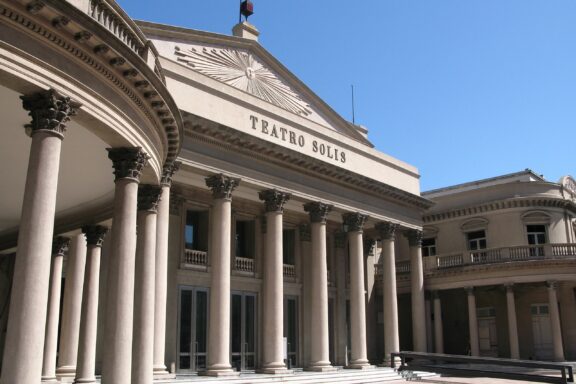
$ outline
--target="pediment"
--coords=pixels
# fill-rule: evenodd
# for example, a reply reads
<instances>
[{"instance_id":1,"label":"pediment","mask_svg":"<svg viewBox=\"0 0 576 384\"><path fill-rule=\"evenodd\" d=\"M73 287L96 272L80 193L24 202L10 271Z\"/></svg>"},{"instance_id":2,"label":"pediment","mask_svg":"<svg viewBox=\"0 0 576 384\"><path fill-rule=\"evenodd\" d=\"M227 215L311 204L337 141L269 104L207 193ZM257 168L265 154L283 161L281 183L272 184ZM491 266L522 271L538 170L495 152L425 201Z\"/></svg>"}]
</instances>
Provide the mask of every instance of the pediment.
<instances>
[{"instance_id":1,"label":"pediment","mask_svg":"<svg viewBox=\"0 0 576 384\"><path fill-rule=\"evenodd\" d=\"M257 42L240 38L149 23L139 22L140 26L152 41L162 57L177 63L201 75L246 93L260 100L366 144L372 146L367 139L365 129L354 125L344 119L329 106ZM250 102L248 97L243 102Z\"/></svg>"}]
</instances>

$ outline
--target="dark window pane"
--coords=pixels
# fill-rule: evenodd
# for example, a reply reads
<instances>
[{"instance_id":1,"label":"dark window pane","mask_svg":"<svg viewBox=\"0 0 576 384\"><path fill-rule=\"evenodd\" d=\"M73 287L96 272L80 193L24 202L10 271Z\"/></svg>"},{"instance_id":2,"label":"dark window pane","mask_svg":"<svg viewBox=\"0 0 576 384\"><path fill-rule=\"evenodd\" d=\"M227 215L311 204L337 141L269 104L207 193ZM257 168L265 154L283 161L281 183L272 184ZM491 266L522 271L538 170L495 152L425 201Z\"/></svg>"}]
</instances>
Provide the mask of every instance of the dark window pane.
<instances>
[{"instance_id":1,"label":"dark window pane","mask_svg":"<svg viewBox=\"0 0 576 384\"><path fill-rule=\"evenodd\" d=\"M294 265L295 254L295 230L291 229L283 230L283 263L285 264Z\"/></svg>"},{"instance_id":2,"label":"dark window pane","mask_svg":"<svg viewBox=\"0 0 576 384\"><path fill-rule=\"evenodd\" d=\"M188 290L181 290L180 315L180 352L189 353L191 346L191 314L192 292ZM185 369L181 364L180 369Z\"/></svg>"},{"instance_id":3,"label":"dark window pane","mask_svg":"<svg viewBox=\"0 0 576 384\"><path fill-rule=\"evenodd\" d=\"M232 333L231 337L232 343L231 348L233 353L240 353L242 340L241 339L241 309L242 295L232 295L231 328Z\"/></svg>"},{"instance_id":4,"label":"dark window pane","mask_svg":"<svg viewBox=\"0 0 576 384\"><path fill-rule=\"evenodd\" d=\"M422 245L423 247L430 246L434 246L436 243L436 239L434 238L424 238L422 241Z\"/></svg>"},{"instance_id":5,"label":"dark window pane","mask_svg":"<svg viewBox=\"0 0 576 384\"><path fill-rule=\"evenodd\" d=\"M196 332L197 352L201 353L205 353L207 350L207 292L203 291L196 291Z\"/></svg>"},{"instance_id":6,"label":"dark window pane","mask_svg":"<svg viewBox=\"0 0 576 384\"><path fill-rule=\"evenodd\" d=\"M482 231L469 232L468 235L468 240L472 240L476 239L485 238L485 231L482 230Z\"/></svg>"},{"instance_id":7,"label":"dark window pane","mask_svg":"<svg viewBox=\"0 0 576 384\"><path fill-rule=\"evenodd\" d=\"M527 225L527 232L545 233L546 229L545 230L545 225Z\"/></svg>"}]
</instances>

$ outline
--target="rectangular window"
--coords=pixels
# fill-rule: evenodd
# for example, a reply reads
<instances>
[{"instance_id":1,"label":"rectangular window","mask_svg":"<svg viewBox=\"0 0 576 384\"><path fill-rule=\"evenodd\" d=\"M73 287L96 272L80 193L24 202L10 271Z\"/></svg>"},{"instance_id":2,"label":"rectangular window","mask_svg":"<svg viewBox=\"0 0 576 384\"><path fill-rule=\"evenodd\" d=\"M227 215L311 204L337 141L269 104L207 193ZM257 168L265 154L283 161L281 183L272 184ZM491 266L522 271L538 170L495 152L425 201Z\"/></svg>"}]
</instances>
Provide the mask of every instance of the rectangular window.
<instances>
[{"instance_id":1,"label":"rectangular window","mask_svg":"<svg viewBox=\"0 0 576 384\"><path fill-rule=\"evenodd\" d=\"M468 244L468 248L473 251L475 250L486 249L487 245L485 232L486 231L483 230L479 231L470 232L467 234Z\"/></svg>"},{"instance_id":2,"label":"rectangular window","mask_svg":"<svg viewBox=\"0 0 576 384\"><path fill-rule=\"evenodd\" d=\"M530 256L535 257L544 257L544 249L542 245L546 243L546 229L545 225L526 225L527 232L528 244L531 245L530 250Z\"/></svg>"},{"instance_id":3,"label":"rectangular window","mask_svg":"<svg viewBox=\"0 0 576 384\"><path fill-rule=\"evenodd\" d=\"M295 263L295 229L284 229L283 232L283 264L294 265Z\"/></svg>"},{"instance_id":4,"label":"rectangular window","mask_svg":"<svg viewBox=\"0 0 576 384\"><path fill-rule=\"evenodd\" d=\"M208 211L198 211L188 210L186 216L186 223L184 232L185 244L186 249L202 251L207 251L208 235Z\"/></svg>"},{"instance_id":5,"label":"rectangular window","mask_svg":"<svg viewBox=\"0 0 576 384\"><path fill-rule=\"evenodd\" d=\"M436 239L434 238L424 238L422 241L422 254L424 257L431 256L435 256L436 254Z\"/></svg>"}]
</instances>

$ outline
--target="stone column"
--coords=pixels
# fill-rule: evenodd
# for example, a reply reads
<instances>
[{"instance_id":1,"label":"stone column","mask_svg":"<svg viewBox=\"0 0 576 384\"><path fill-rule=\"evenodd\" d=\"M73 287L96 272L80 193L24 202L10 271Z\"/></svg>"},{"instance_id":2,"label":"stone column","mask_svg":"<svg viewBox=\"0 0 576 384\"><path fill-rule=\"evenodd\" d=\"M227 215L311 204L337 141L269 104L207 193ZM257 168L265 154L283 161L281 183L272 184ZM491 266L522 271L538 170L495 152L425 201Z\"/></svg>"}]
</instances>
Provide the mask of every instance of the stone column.
<instances>
[{"instance_id":1,"label":"stone column","mask_svg":"<svg viewBox=\"0 0 576 384\"><path fill-rule=\"evenodd\" d=\"M99 225L89 225L81 228L86 237L87 245L87 252L82 304L76 375L75 383L95 383L95 368L96 354L99 290L101 248L105 236L109 228Z\"/></svg>"},{"instance_id":2,"label":"stone column","mask_svg":"<svg viewBox=\"0 0 576 384\"><path fill-rule=\"evenodd\" d=\"M519 351L519 347L518 330L515 303L513 284L508 284L506 286L507 309L508 327L510 349L510 354L512 359L520 359Z\"/></svg>"},{"instance_id":3,"label":"stone column","mask_svg":"<svg viewBox=\"0 0 576 384\"><path fill-rule=\"evenodd\" d=\"M557 290L557 281L548 281L547 284L549 303L549 307L551 328L553 341L554 355L554 361L564 361L565 359L563 348L563 344L561 327L559 311L558 307Z\"/></svg>"},{"instance_id":4,"label":"stone column","mask_svg":"<svg viewBox=\"0 0 576 384\"><path fill-rule=\"evenodd\" d=\"M398 317L397 296L396 277L395 254L394 246L395 242L395 233L397 228L397 224L386 222L381 222L376 224L375 228L379 233L382 240L382 255L381 255L383 271L383 295L384 305L383 309L384 325L384 365L389 366L392 352L399 352L399 334Z\"/></svg>"},{"instance_id":5,"label":"stone column","mask_svg":"<svg viewBox=\"0 0 576 384\"><path fill-rule=\"evenodd\" d=\"M42 372L42 382L57 382L55 372L56 366L57 344L60 307L61 287L63 259L64 255L68 249L70 242L69 238L61 236L54 238L52 252L53 257L51 270L50 289L48 305L48 311L46 323L46 332L44 348L44 356Z\"/></svg>"},{"instance_id":6,"label":"stone column","mask_svg":"<svg viewBox=\"0 0 576 384\"><path fill-rule=\"evenodd\" d=\"M113 216L111 253L108 265L108 270L106 308L106 316L102 374L102 382L108 384L126 384L131 382L131 375L133 328L134 290L136 244L137 200L139 179L141 172L148 160L148 155L139 147L108 149L108 156L113 161L115 179L114 215Z\"/></svg>"},{"instance_id":7,"label":"stone column","mask_svg":"<svg viewBox=\"0 0 576 384\"><path fill-rule=\"evenodd\" d=\"M232 192L238 185L240 180L217 174L206 179L206 185L212 189L213 197L212 217L210 221L211 229L211 243L209 249L212 269L211 278L208 341L208 368L206 374L212 376L219 376L234 375L239 373L233 371L230 364L230 301L231 241L231 198Z\"/></svg>"},{"instance_id":8,"label":"stone column","mask_svg":"<svg viewBox=\"0 0 576 384\"><path fill-rule=\"evenodd\" d=\"M289 372L284 364L283 341L283 250L283 207L286 201L290 198L289 194L275 190L267 190L259 193L259 198L265 202L266 220L266 232L265 241L263 282L262 333L263 341L262 366L260 373L284 373Z\"/></svg>"},{"instance_id":9,"label":"stone column","mask_svg":"<svg viewBox=\"0 0 576 384\"><path fill-rule=\"evenodd\" d=\"M470 352L471 356L479 356L479 343L478 326L476 305L476 301L475 296L474 287L466 287L468 306L469 328L470 348Z\"/></svg>"},{"instance_id":10,"label":"stone column","mask_svg":"<svg viewBox=\"0 0 576 384\"><path fill-rule=\"evenodd\" d=\"M364 276L364 258L363 229L367 216L360 213L345 213L343 217L344 226L347 230L348 234L350 274L350 321L351 343L351 360L346 368L357 369L363 369L372 368L367 359L366 330L366 308Z\"/></svg>"},{"instance_id":11,"label":"stone column","mask_svg":"<svg viewBox=\"0 0 576 384\"><path fill-rule=\"evenodd\" d=\"M165 362L166 329L168 270L168 259L170 208L170 192L173 174L180 168L180 162L172 162L165 164L161 181L162 191L162 197L158 205L157 222L157 228L155 278L155 300L154 323L154 360L153 367L155 379L169 378L173 377L167 370Z\"/></svg>"},{"instance_id":12,"label":"stone column","mask_svg":"<svg viewBox=\"0 0 576 384\"><path fill-rule=\"evenodd\" d=\"M346 261L348 258L348 251L346 245L346 240L347 234L344 232L336 232L334 236L335 263L336 287L335 307L336 347L336 351L334 364L340 366L347 366L349 363L347 353L350 347L348 344L349 335L348 328L347 314L346 310L347 306L348 271L346 269Z\"/></svg>"},{"instance_id":13,"label":"stone column","mask_svg":"<svg viewBox=\"0 0 576 384\"><path fill-rule=\"evenodd\" d=\"M138 192L138 204L137 225L138 231L136 253L134 318L132 362L132 384L151 384L153 380L154 323L155 293L155 265L157 229L157 208L162 191L161 186L149 185L140 185Z\"/></svg>"},{"instance_id":14,"label":"stone column","mask_svg":"<svg viewBox=\"0 0 576 384\"><path fill-rule=\"evenodd\" d=\"M443 332L442 309L441 304L441 300L438 291L434 291L433 296L434 325L435 352L440 354L444 353Z\"/></svg>"},{"instance_id":15,"label":"stone column","mask_svg":"<svg viewBox=\"0 0 576 384\"><path fill-rule=\"evenodd\" d=\"M416 230L411 230L406 232L406 236L408 239L410 248L411 270L410 276L411 278L411 297L412 319L413 347L416 352L427 352L426 337L426 324L425 303L424 280L423 273L422 248L422 231Z\"/></svg>"},{"instance_id":16,"label":"stone column","mask_svg":"<svg viewBox=\"0 0 576 384\"><path fill-rule=\"evenodd\" d=\"M311 237L310 226L307 224L303 224L299 226L300 243L303 262L303 267L302 276L303 280L302 297L303 312L302 310L303 326L302 332L303 334L303 365L306 366L310 363L310 356L312 333L311 329L313 320L311 315L312 311L311 297L312 285L312 280L310 264L311 256Z\"/></svg>"},{"instance_id":17,"label":"stone column","mask_svg":"<svg viewBox=\"0 0 576 384\"><path fill-rule=\"evenodd\" d=\"M310 264L311 272L311 331L310 360L307 370L316 371L331 371L336 369L330 365L329 356L329 334L328 311L328 293L326 239L326 218L333 206L318 202L312 202L304 205L304 210L309 213L311 222L311 243L312 247Z\"/></svg>"},{"instance_id":18,"label":"stone column","mask_svg":"<svg viewBox=\"0 0 576 384\"><path fill-rule=\"evenodd\" d=\"M22 97L24 109L28 111L33 121L29 126L32 138L25 188L23 192L23 200L14 269L7 328L0 383L4 384L27 383L38 383L41 379L46 320L55 211L61 148L65 126L79 105L53 90L49 90Z\"/></svg>"},{"instance_id":19,"label":"stone column","mask_svg":"<svg viewBox=\"0 0 576 384\"><path fill-rule=\"evenodd\" d=\"M72 238L67 262L63 306L62 310L58 362L56 373L58 377L73 378L75 377L79 335L83 285L86 259L86 237L81 233Z\"/></svg>"}]
</instances>

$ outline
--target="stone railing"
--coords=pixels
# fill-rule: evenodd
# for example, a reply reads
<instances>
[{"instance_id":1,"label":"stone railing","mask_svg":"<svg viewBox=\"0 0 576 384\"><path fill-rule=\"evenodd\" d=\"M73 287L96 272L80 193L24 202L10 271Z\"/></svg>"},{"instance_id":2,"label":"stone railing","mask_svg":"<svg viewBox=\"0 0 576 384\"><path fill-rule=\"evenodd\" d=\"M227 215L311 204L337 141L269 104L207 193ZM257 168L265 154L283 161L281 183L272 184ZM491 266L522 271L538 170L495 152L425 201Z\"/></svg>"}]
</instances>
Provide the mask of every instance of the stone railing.
<instances>
[{"instance_id":1,"label":"stone railing","mask_svg":"<svg viewBox=\"0 0 576 384\"><path fill-rule=\"evenodd\" d=\"M291 278L296 278L296 273L295 266L290 264L283 264L283 273L284 277Z\"/></svg>"},{"instance_id":2,"label":"stone railing","mask_svg":"<svg viewBox=\"0 0 576 384\"><path fill-rule=\"evenodd\" d=\"M203 251L194 250L186 249L184 252L181 262L181 268L187 268L196 269L198 268L205 269L207 265L207 252Z\"/></svg>"},{"instance_id":3,"label":"stone railing","mask_svg":"<svg viewBox=\"0 0 576 384\"><path fill-rule=\"evenodd\" d=\"M239 257L235 257L235 270L241 272L254 273L255 269L254 259L248 258Z\"/></svg>"}]
</instances>

